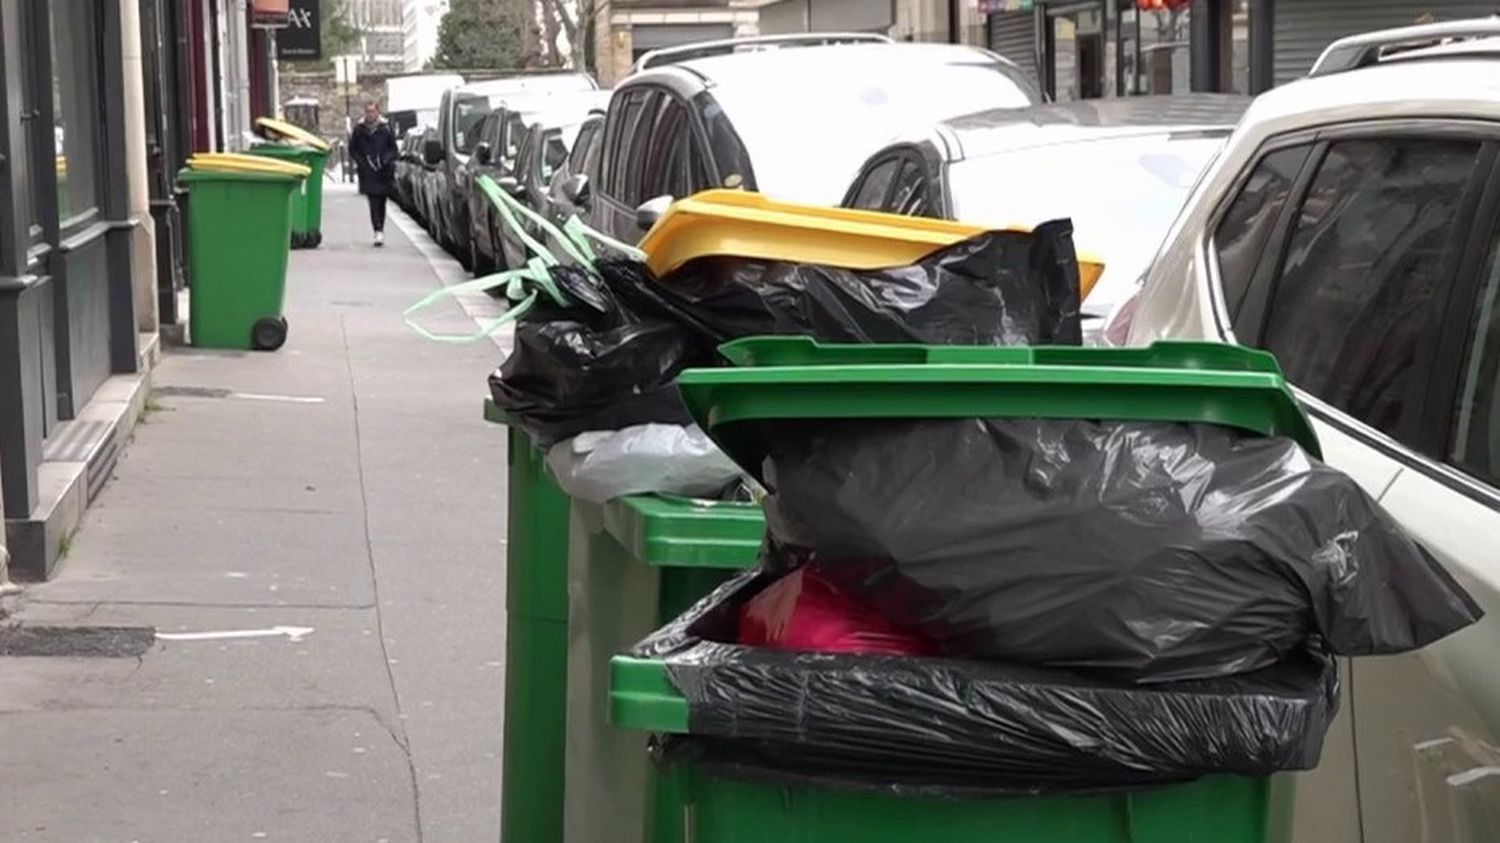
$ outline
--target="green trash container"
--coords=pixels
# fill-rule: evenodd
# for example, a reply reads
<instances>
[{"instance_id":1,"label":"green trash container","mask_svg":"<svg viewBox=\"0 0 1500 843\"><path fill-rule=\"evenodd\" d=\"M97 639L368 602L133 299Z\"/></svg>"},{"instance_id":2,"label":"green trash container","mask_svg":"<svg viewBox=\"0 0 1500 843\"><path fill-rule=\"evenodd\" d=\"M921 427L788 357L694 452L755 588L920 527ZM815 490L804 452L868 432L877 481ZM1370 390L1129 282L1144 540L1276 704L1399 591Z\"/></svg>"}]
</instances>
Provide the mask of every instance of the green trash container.
<instances>
[{"instance_id":1,"label":"green trash container","mask_svg":"<svg viewBox=\"0 0 1500 843\"><path fill-rule=\"evenodd\" d=\"M189 330L191 345L208 348L274 350L284 344L288 325L282 314L287 266L291 199L303 180L300 176L184 168L177 177L189 192L188 239L191 279Z\"/></svg>"},{"instance_id":2,"label":"green trash container","mask_svg":"<svg viewBox=\"0 0 1500 843\"><path fill-rule=\"evenodd\" d=\"M740 368L687 371L678 380L692 414L741 466L760 466L765 428L779 420L821 418L1090 418L1206 422L1294 438L1316 456L1317 440L1270 355L1237 347L1196 343L1160 343L1147 349L999 348L895 346L823 346L804 338L756 338L728 344L722 351ZM913 843L1264 843L1286 840L1291 825L1291 793L1286 777L1209 776L1191 783L1093 795L1042 796L961 800L837 790L810 784L730 778L679 761L669 771L676 806L663 806L661 818L681 829L691 843ZM673 683L665 660L620 655L611 660L610 719L619 729L690 734L688 700Z\"/></svg>"},{"instance_id":3,"label":"green trash container","mask_svg":"<svg viewBox=\"0 0 1500 843\"><path fill-rule=\"evenodd\" d=\"M668 618L677 615L735 571L753 565L764 530L758 505L648 496L627 497L601 505L570 499L556 484L545 465L545 454L518 427L509 426L506 659L501 840L556 843L575 838L565 828L565 804L577 809L576 797L600 778L592 773L568 782L595 758L609 758L617 766L599 772L633 779L634 788L609 788L642 829L657 799L667 795L648 774L642 737L610 730L605 724L609 657ZM483 412L487 421L510 425L505 412L488 399ZM603 816L592 810L577 817ZM624 840L611 832L603 839Z\"/></svg>"},{"instance_id":4,"label":"green trash container","mask_svg":"<svg viewBox=\"0 0 1500 843\"><path fill-rule=\"evenodd\" d=\"M293 198L291 232L289 241L291 249L315 248L321 244L321 215L324 172L329 152L299 145L265 143L251 146L250 153L309 166L311 172Z\"/></svg>"},{"instance_id":5,"label":"green trash container","mask_svg":"<svg viewBox=\"0 0 1500 843\"><path fill-rule=\"evenodd\" d=\"M731 576L756 564L764 534L764 518L757 503L697 500L667 496L645 495L620 498L601 505L574 499L571 506L568 563L568 649L565 841L627 843L681 841L680 797L672 780L659 777L646 756L646 734L615 729L609 722L610 662L613 656L691 606Z\"/></svg>"},{"instance_id":6,"label":"green trash container","mask_svg":"<svg viewBox=\"0 0 1500 843\"><path fill-rule=\"evenodd\" d=\"M567 578L569 500L548 473L543 454L518 427L510 425L504 411L486 399L484 414L487 421L508 425L508 462L506 575L506 654L501 841L562 841L563 835L564 780L563 775L567 664L568 612Z\"/></svg>"}]
</instances>

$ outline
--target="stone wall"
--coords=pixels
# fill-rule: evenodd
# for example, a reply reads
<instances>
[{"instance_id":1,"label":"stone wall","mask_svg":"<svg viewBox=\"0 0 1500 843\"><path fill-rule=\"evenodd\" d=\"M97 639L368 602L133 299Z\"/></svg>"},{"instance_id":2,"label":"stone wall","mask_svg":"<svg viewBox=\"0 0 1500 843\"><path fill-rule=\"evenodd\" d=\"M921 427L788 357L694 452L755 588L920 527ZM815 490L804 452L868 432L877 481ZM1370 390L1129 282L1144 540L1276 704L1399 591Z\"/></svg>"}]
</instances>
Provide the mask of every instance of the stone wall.
<instances>
[{"instance_id":1,"label":"stone wall","mask_svg":"<svg viewBox=\"0 0 1500 843\"><path fill-rule=\"evenodd\" d=\"M311 98L319 101L319 121L318 134L330 139L347 136L349 125L346 121L346 100L335 81L334 71L290 72L283 70L280 75L280 106L294 98ZM366 100L382 100L385 90L386 74L360 75L357 94L352 93L348 98L349 118L358 119Z\"/></svg>"}]
</instances>

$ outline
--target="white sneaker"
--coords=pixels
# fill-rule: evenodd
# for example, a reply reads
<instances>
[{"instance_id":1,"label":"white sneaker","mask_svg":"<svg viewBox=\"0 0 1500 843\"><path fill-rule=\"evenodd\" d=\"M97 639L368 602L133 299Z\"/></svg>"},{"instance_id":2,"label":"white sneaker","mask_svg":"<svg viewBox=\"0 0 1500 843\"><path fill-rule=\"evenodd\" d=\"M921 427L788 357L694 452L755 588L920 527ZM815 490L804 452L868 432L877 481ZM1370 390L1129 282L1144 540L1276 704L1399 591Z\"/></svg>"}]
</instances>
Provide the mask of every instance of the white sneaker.
<instances>
[{"instance_id":1,"label":"white sneaker","mask_svg":"<svg viewBox=\"0 0 1500 843\"><path fill-rule=\"evenodd\" d=\"M377 230L374 234L374 247L382 247L384 244L384 239L383 232Z\"/></svg>"}]
</instances>

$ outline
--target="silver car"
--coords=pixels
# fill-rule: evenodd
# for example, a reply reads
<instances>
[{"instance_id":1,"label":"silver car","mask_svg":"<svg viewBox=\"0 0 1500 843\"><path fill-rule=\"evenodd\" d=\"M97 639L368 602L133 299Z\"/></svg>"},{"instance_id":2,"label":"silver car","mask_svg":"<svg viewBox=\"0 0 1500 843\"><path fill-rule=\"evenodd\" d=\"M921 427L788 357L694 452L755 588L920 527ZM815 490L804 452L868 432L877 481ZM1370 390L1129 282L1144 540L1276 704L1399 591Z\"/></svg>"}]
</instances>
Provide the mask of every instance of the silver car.
<instances>
[{"instance_id":1,"label":"silver car","mask_svg":"<svg viewBox=\"0 0 1500 843\"><path fill-rule=\"evenodd\" d=\"M1321 768L1298 777L1296 840L1323 843L1472 843L1500 840L1500 471L1500 19L1411 27L1345 39L1327 49L1309 77L1258 98L1186 204L1136 296L1117 311L1107 332L1113 339L1138 345L1159 338L1209 338L1258 346L1275 352L1317 426L1327 461L1354 477L1448 568L1489 613L1477 624L1412 655L1356 659L1344 665L1345 704L1327 743Z\"/></svg>"}]
</instances>

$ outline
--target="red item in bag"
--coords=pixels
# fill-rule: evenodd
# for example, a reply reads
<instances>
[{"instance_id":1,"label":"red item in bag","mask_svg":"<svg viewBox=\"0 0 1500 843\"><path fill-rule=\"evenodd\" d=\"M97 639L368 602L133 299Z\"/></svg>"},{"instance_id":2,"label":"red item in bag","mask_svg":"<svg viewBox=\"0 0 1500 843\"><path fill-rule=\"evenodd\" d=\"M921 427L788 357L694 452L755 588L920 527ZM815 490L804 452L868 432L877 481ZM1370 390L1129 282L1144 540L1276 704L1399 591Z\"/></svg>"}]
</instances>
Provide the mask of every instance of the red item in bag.
<instances>
[{"instance_id":1,"label":"red item in bag","mask_svg":"<svg viewBox=\"0 0 1500 843\"><path fill-rule=\"evenodd\" d=\"M804 566L778 580L746 603L740 611L739 643L749 646L800 651L919 656L936 655L935 649L929 641L897 628L870 609L842 595L810 566Z\"/></svg>"}]
</instances>

